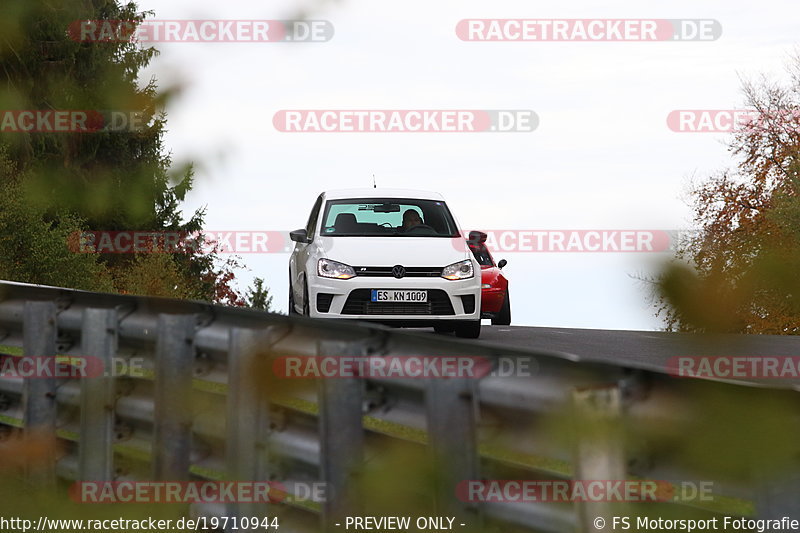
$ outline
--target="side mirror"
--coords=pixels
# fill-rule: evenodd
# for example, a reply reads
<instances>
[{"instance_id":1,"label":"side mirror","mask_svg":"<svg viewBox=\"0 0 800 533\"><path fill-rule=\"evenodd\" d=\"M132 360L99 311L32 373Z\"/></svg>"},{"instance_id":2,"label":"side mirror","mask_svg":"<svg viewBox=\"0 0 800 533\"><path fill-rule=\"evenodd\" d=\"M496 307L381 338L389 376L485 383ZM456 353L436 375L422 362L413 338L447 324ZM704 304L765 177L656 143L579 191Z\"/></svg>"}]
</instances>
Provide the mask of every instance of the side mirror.
<instances>
[{"instance_id":1,"label":"side mirror","mask_svg":"<svg viewBox=\"0 0 800 533\"><path fill-rule=\"evenodd\" d=\"M307 243L311 241L309 241L306 229L301 229L290 232L290 239L295 242L302 243Z\"/></svg>"},{"instance_id":2,"label":"side mirror","mask_svg":"<svg viewBox=\"0 0 800 533\"><path fill-rule=\"evenodd\" d=\"M508 263L506 259L501 259L498 263L497 267L501 269L504 268L507 264Z\"/></svg>"},{"instance_id":3,"label":"side mirror","mask_svg":"<svg viewBox=\"0 0 800 533\"><path fill-rule=\"evenodd\" d=\"M467 241L471 242L480 243L484 243L487 239L487 234L483 232L479 231L470 231Z\"/></svg>"}]
</instances>

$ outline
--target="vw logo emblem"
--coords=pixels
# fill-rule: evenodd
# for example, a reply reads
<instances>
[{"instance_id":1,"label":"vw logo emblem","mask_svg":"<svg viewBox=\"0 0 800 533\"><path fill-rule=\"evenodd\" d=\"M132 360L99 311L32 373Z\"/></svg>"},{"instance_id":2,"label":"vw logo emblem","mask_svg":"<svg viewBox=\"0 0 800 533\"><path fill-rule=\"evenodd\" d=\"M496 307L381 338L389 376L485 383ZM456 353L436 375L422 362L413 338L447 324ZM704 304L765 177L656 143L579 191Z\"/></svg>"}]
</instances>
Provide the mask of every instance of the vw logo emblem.
<instances>
[{"instance_id":1,"label":"vw logo emblem","mask_svg":"<svg viewBox=\"0 0 800 533\"><path fill-rule=\"evenodd\" d=\"M406 272L404 267L401 265L397 265L392 268L392 274L395 278L399 279L404 277Z\"/></svg>"}]
</instances>

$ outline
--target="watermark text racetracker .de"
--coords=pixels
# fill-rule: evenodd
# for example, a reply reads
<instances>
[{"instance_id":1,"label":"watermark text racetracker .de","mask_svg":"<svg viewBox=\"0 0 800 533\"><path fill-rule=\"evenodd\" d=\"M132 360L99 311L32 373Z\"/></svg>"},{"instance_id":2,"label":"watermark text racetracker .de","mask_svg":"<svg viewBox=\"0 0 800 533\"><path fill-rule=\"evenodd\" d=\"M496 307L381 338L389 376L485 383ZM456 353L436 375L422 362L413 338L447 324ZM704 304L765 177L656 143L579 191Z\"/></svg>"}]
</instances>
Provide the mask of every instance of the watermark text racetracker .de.
<instances>
[{"instance_id":1,"label":"watermark text racetracker .de","mask_svg":"<svg viewBox=\"0 0 800 533\"><path fill-rule=\"evenodd\" d=\"M675 356L668 359L667 364L668 373L672 376L717 379L800 379L800 356L765 356Z\"/></svg>"},{"instance_id":2,"label":"watermark text racetracker .de","mask_svg":"<svg viewBox=\"0 0 800 533\"><path fill-rule=\"evenodd\" d=\"M126 254L147 253L231 253L235 254L290 253L294 247L289 231L257 230L241 231L203 230L199 232L131 230L117 231L93 230L74 232L67 237L69 249L76 253ZM680 244L698 233L691 230L663 230L629 229L605 230L570 229L494 229L481 231L487 236L483 243L491 253L662 253L674 251ZM452 242L455 248L462 251L466 248L471 231L461 231L459 237L453 237Z\"/></svg>"},{"instance_id":3,"label":"watermark text racetracker .de","mask_svg":"<svg viewBox=\"0 0 800 533\"><path fill-rule=\"evenodd\" d=\"M511 503L534 502L669 502L713 501L713 481L690 481L672 482L657 480L630 480L596 479L562 480L504 479L484 479L482 480L464 480L457 484L455 491L456 497L463 502L500 502Z\"/></svg>"},{"instance_id":4,"label":"watermark text racetracker .de","mask_svg":"<svg viewBox=\"0 0 800 533\"><path fill-rule=\"evenodd\" d=\"M667 126L671 131L681 133L724 133L754 131L765 131L777 126L782 131L792 131L796 133L800 130L800 114L796 110L782 109L765 111L761 112L754 109L683 109L671 111L667 116Z\"/></svg>"},{"instance_id":5,"label":"watermark text racetracker .de","mask_svg":"<svg viewBox=\"0 0 800 533\"><path fill-rule=\"evenodd\" d=\"M69 496L74 502L87 504L140 503L162 503L166 504L185 503L269 503L311 501L322 502L327 498L327 485L323 482L234 481L199 480L201 481L77 481L69 487Z\"/></svg>"},{"instance_id":6,"label":"watermark text racetracker .de","mask_svg":"<svg viewBox=\"0 0 800 533\"><path fill-rule=\"evenodd\" d=\"M288 251L288 232L268 231L220 231L204 230L200 232L172 231L107 231L98 230L90 231L74 232L68 236L68 246L71 251L78 253L113 253L117 254L158 253L277 253Z\"/></svg>"},{"instance_id":7,"label":"watermark text racetracker .de","mask_svg":"<svg viewBox=\"0 0 800 533\"><path fill-rule=\"evenodd\" d=\"M755 110L737 109L686 109L671 111L667 117L667 124L669 129L674 132L687 133L725 133L739 131L746 127L754 125L759 117L759 113Z\"/></svg>"},{"instance_id":8,"label":"watermark text racetracker .de","mask_svg":"<svg viewBox=\"0 0 800 533\"><path fill-rule=\"evenodd\" d=\"M722 25L716 19L463 19L456 24L456 36L463 41L502 41L525 42L570 41L579 42L626 41L632 42L651 41L713 41L720 38L722 31Z\"/></svg>"},{"instance_id":9,"label":"watermark text racetracker .de","mask_svg":"<svg viewBox=\"0 0 800 533\"><path fill-rule=\"evenodd\" d=\"M508 377L529 377L538 371L538 365L533 358L501 356L493 358L459 355L413 356L380 356L358 357L331 355L319 356L279 356L272 361L272 369L275 376L281 379L324 379L347 378L376 379L480 379L491 376Z\"/></svg>"},{"instance_id":10,"label":"watermark text racetracker .de","mask_svg":"<svg viewBox=\"0 0 800 533\"><path fill-rule=\"evenodd\" d=\"M0 110L0 133L87 133L110 132L129 132L142 131L148 126L149 122L144 113L139 111L123 110L74 110L30 109L28 110Z\"/></svg>"},{"instance_id":11,"label":"watermark text racetracker .de","mask_svg":"<svg viewBox=\"0 0 800 533\"><path fill-rule=\"evenodd\" d=\"M203 43L260 43L283 42L326 42L332 39L335 31L331 21L321 20L231 20L215 19L213 20L147 20L143 21L123 20L80 20L70 24L67 33L74 41L99 43L120 42L153 43L164 42Z\"/></svg>"},{"instance_id":12,"label":"watermark text racetracker .de","mask_svg":"<svg viewBox=\"0 0 800 533\"><path fill-rule=\"evenodd\" d=\"M45 356L14 356L0 353L0 377L5 378L38 379L81 379L124 376L141 377L145 375L144 364L144 359L140 357L125 358L121 357L113 357L107 362L96 356L77 355Z\"/></svg>"},{"instance_id":13,"label":"watermark text racetracker .de","mask_svg":"<svg viewBox=\"0 0 800 533\"><path fill-rule=\"evenodd\" d=\"M568 230L548 229L489 229L480 231L487 236L483 243L491 253L508 253L527 252L531 253L618 252L668 252L676 245L678 232L662 230L628 229L616 230L584 230L572 229ZM456 241L457 247L463 246L462 242ZM464 236L469 238L470 232L465 232Z\"/></svg>"},{"instance_id":14,"label":"watermark text racetracker .de","mask_svg":"<svg viewBox=\"0 0 800 533\"><path fill-rule=\"evenodd\" d=\"M306 109L304 110L279 110L273 117L273 125L277 131L287 133L432 133L533 132L539 125L539 116L532 110L419 110L403 109L362 110Z\"/></svg>"}]
</instances>

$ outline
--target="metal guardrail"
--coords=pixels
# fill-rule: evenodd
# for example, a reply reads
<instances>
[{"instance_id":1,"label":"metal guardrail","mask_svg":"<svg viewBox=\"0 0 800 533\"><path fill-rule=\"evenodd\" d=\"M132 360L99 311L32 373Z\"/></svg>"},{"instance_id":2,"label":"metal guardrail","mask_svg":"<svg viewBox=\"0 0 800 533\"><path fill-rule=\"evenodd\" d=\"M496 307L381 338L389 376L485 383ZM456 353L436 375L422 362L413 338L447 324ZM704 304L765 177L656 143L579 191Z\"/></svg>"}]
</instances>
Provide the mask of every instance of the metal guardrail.
<instances>
[{"instance_id":1,"label":"metal guardrail","mask_svg":"<svg viewBox=\"0 0 800 533\"><path fill-rule=\"evenodd\" d=\"M393 453L424 460L407 466L420 485L395 487L398 492L429 492L439 514L458 517L482 531L595 531L592 518L616 511L603 502L469 502L456 497L456 486L467 479L651 479L674 483L709 479L700 467L673 449L697 436L686 430L703 426L718 410L713 405L742 399L757 407L797 403L796 391L672 377L652 369L587 362L556 353L534 352L356 323L305 319L183 301L104 294L0 282L0 346L27 356L93 356L107 365L141 360L144 371L135 375L89 379L24 379L0 377L0 427L56 434L68 453L36 471L39 477L91 481L218 479L281 481L287 488L310 482L324 482L326 498L317 502L270 504L270 514L280 516L283 531L328 531L346 515L373 514L361 483ZM410 355L450 355L525 360L534 372L525 376L488 375L479 379L326 379L288 384L275 379L263 381L265 364L274 355L314 356L322 354L370 358ZM713 478L713 502L706 504L691 499L627 506L627 513L661 512L705 516L752 514L768 519L800 511L795 497L800 487L797 464L785 465L782 476L761 475L757 460L751 481L737 476ZM192 514L249 515L254 509L243 505L194 505ZM663 434L638 431L642 428L675 428ZM609 424L585 424L598 419Z\"/></svg>"}]
</instances>

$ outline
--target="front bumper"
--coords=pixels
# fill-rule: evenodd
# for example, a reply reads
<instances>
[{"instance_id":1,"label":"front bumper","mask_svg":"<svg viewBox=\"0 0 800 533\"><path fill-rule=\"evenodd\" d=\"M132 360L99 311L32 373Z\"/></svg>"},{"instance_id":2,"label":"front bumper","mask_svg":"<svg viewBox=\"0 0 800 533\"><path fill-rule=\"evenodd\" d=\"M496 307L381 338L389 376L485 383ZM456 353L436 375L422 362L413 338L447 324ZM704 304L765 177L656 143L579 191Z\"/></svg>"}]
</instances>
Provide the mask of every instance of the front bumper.
<instances>
[{"instance_id":1,"label":"front bumper","mask_svg":"<svg viewBox=\"0 0 800 533\"><path fill-rule=\"evenodd\" d=\"M308 279L311 317L368 320L401 324L424 324L447 320L462 321L480 319L481 303L480 277L475 277L465 280L452 281L441 278L421 277L409 277L398 279L391 277L357 277L346 280L327 279L315 276ZM385 304L377 304L369 302L371 289L395 289L428 290L428 305L407 303Z\"/></svg>"}]
</instances>

